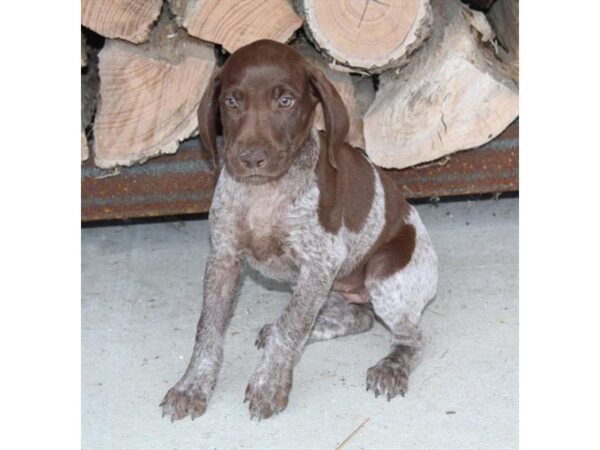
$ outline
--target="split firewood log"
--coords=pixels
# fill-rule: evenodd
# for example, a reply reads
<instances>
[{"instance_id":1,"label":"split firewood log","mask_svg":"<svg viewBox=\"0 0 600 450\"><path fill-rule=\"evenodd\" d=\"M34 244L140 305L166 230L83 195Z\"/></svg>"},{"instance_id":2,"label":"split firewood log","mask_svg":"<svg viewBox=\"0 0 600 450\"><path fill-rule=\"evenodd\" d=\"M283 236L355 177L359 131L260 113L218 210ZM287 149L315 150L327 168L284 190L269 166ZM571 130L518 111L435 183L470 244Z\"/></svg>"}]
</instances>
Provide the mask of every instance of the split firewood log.
<instances>
[{"instance_id":1,"label":"split firewood log","mask_svg":"<svg viewBox=\"0 0 600 450\"><path fill-rule=\"evenodd\" d=\"M231 53L243 46L259 39L269 39L281 42L287 42L302 24L302 19L296 14L287 0L169 0L169 6L178 24L186 28L189 34L204 40L221 44L225 50Z\"/></svg>"},{"instance_id":2,"label":"split firewood log","mask_svg":"<svg viewBox=\"0 0 600 450\"><path fill-rule=\"evenodd\" d=\"M483 13L471 10L457 0L432 0L434 23L432 36L414 56L406 67L381 76L376 98L364 117L364 133L367 153L376 164L389 168L402 168L438 158L455 151L477 147L492 139L505 129L518 116L518 87L511 78L504 64L497 58L494 48L494 35Z\"/></svg>"},{"instance_id":3,"label":"split firewood log","mask_svg":"<svg viewBox=\"0 0 600 450\"><path fill-rule=\"evenodd\" d=\"M86 161L89 157L89 148L87 138L84 130L82 130L81 133L81 162Z\"/></svg>"},{"instance_id":4,"label":"split firewood log","mask_svg":"<svg viewBox=\"0 0 600 450\"><path fill-rule=\"evenodd\" d=\"M86 27L107 38L120 38L135 43L145 42L148 38L151 26L158 18L161 11L162 0L82 0L81 5L82 10L81 23Z\"/></svg>"},{"instance_id":5,"label":"split firewood log","mask_svg":"<svg viewBox=\"0 0 600 450\"><path fill-rule=\"evenodd\" d=\"M342 70L347 67L355 71L366 73L378 73L388 69L400 67L408 62L411 54L427 39L431 32L431 9L429 0L382 1L376 0L295 0L296 7L305 20L305 32L316 47L336 63L336 68Z\"/></svg>"},{"instance_id":6,"label":"split firewood log","mask_svg":"<svg viewBox=\"0 0 600 450\"><path fill-rule=\"evenodd\" d=\"M89 148L88 135L87 131L91 124L96 110L99 87L98 63L97 52L95 49L88 48L85 42L85 35L82 33L82 59L85 54L85 66L82 65L81 82L81 159L83 162L89 158Z\"/></svg>"},{"instance_id":7,"label":"split firewood log","mask_svg":"<svg viewBox=\"0 0 600 450\"><path fill-rule=\"evenodd\" d=\"M488 10L492 5L495 1L496 0L462 0L462 1L470 6L475 9L483 11Z\"/></svg>"},{"instance_id":8,"label":"split firewood log","mask_svg":"<svg viewBox=\"0 0 600 450\"><path fill-rule=\"evenodd\" d=\"M96 166L108 168L118 165L130 165L164 153L175 153L180 141L192 135L197 129L196 111L203 93L215 68L216 62L213 47L192 37L169 20L168 14L164 14L152 32L147 43L140 45L135 45L119 40L108 40L99 55L99 67L101 83L99 104L94 126L94 152Z\"/></svg>"},{"instance_id":9,"label":"split firewood log","mask_svg":"<svg viewBox=\"0 0 600 450\"><path fill-rule=\"evenodd\" d=\"M505 64L514 80L518 83L519 79L519 4L518 0L497 0L487 14L499 42L498 49L498 55Z\"/></svg>"},{"instance_id":10,"label":"split firewood log","mask_svg":"<svg viewBox=\"0 0 600 450\"><path fill-rule=\"evenodd\" d=\"M82 31L81 36L81 67L85 67L87 64L87 59L86 44L86 40L85 36Z\"/></svg>"},{"instance_id":11,"label":"split firewood log","mask_svg":"<svg viewBox=\"0 0 600 450\"><path fill-rule=\"evenodd\" d=\"M81 161L87 160L89 156L89 151L87 139L85 134L85 130L83 126L83 121L82 119L81 140ZM81 37L81 68L85 67L87 64L87 55L85 45L86 47L85 40L85 36L82 32Z\"/></svg>"}]
</instances>

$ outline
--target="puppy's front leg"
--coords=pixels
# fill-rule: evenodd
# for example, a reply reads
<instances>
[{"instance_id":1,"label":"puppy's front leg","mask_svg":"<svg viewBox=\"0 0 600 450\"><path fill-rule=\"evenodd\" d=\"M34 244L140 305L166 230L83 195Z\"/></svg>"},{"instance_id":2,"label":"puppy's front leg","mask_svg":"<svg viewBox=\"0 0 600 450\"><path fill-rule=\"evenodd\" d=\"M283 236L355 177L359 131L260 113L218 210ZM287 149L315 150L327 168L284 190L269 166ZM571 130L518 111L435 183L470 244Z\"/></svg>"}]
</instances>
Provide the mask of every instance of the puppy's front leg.
<instances>
[{"instance_id":1,"label":"puppy's front leg","mask_svg":"<svg viewBox=\"0 0 600 450\"><path fill-rule=\"evenodd\" d=\"M293 292L291 300L277 320L269 326L268 331L264 337L264 353L258 366L250 380L246 390L246 399L249 403L251 417L266 418L285 409L292 384L292 377L293 369L309 336L319 311L325 302L333 284L334 274L331 270L314 265L313 267L301 267L297 284Z\"/></svg>"},{"instance_id":2,"label":"puppy's front leg","mask_svg":"<svg viewBox=\"0 0 600 450\"><path fill-rule=\"evenodd\" d=\"M217 377L223 358L223 344L225 331L230 319L241 269L241 262L237 257L230 255L220 255L213 252L207 262L204 280L204 290L202 312L198 323L193 353L186 372L178 382L169 390L161 404L163 408L163 415L170 415L172 420L182 419L189 414L192 419L203 414L213 389L216 383Z\"/></svg>"}]
</instances>

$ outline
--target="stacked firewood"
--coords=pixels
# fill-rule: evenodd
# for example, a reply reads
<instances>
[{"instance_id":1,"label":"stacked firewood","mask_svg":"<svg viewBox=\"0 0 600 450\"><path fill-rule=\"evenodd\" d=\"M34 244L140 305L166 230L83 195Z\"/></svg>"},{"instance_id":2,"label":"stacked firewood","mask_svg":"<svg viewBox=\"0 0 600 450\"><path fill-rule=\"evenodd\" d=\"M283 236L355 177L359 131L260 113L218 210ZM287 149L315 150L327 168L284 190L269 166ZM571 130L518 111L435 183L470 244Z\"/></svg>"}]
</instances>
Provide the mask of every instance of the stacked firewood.
<instances>
[{"instance_id":1,"label":"stacked firewood","mask_svg":"<svg viewBox=\"0 0 600 450\"><path fill-rule=\"evenodd\" d=\"M258 39L270 39L288 43L325 72L343 97L351 117L351 125L347 140L354 146L364 149L375 163L384 167L402 168L433 160L453 152L482 145L502 132L518 115L518 0L470 0L467 5L457 0L82 0L82 161L91 156L98 167L105 168L141 163L156 156L177 151L180 142L197 134L196 108L212 74L231 52ZM89 35L104 37L100 52L90 48ZM317 127L323 127L322 116L317 112Z\"/></svg>"}]
</instances>

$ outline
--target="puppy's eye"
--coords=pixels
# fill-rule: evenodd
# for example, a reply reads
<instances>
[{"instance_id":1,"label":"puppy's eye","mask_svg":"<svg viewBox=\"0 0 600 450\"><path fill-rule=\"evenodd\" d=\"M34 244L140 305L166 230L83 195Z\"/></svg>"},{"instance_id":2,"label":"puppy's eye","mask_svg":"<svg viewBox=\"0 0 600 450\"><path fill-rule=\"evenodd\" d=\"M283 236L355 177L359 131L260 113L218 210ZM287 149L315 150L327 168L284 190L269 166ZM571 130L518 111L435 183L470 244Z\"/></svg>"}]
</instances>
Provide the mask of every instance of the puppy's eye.
<instances>
[{"instance_id":1,"label":"puppy's eye","mask_svg":"<svg viewBox=\"0 0 600 450\"><path fill-rule=\"evenodd\" d=\"M280 98L278 103L279 107L284 108L289 108L294 104L294 100L291 96L285 95Z\"/></svg>"},{"instance_id":2,"label":"puppy's eye","mask_svg":"<svg viewBox=\"0 0 600 450\"><path fill-rule=\"evenodd\" d=\"M225 103L228 108L233 109L238 108L239 106L239 104L236 99L232 96L227 96L225 99Z\"/></svg>"}]
</instances>

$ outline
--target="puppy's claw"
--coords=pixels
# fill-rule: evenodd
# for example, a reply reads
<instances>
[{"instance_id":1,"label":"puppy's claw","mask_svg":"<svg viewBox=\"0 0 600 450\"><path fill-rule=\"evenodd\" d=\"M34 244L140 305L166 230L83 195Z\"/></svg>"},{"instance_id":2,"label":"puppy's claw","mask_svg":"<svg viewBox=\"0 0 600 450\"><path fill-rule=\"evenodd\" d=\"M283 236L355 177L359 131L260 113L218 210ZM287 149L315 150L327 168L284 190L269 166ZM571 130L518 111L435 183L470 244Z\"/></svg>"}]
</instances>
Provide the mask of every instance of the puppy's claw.
<instances>
[{"instance_id":1,"label":"puppy's claw","mask_svg":"<svg viewBox=\"0 0 600 450\"><path fill-rule=\"evenodd\" d=\"M375 396L383 395L389 401L399 394L404 397L407 390L408 378L408 373L407 368L384 359L367 371L367 387L373 389Z\"/></svg>"},{"instance_id":2,"label":"puppy's claw","mask_svg":"<svg viewBox=\"0 0 600 450\"><path fill-rule=\"evenodd\" d=\"M198 390L186 390L180 391L174 388L171 388L165 397L165 399L162 403L162 417L170 416L172 424L175 420L179 420L189 415L192 420L200 416L205 412L207 402L205 394Z\"/></svg>"}]
</instances>

